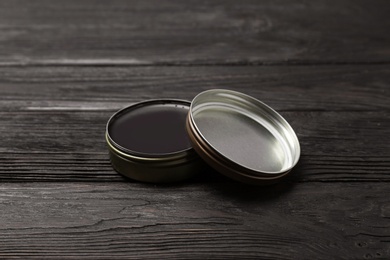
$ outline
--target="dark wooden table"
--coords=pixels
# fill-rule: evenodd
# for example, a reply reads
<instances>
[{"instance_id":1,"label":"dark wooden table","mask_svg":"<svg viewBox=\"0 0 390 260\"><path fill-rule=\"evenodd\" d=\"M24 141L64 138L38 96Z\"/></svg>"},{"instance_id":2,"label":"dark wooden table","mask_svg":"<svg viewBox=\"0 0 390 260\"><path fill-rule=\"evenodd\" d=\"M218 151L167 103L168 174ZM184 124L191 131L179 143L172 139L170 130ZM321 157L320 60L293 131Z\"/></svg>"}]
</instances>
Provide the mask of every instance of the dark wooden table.
<instances>
[{"instance_id":1,"label":"dark wooden table","mask_svg":"<svg viewBox=\"0 0 390 260\"><path fill-rule=\"evenodd\" d=\"M0 5L0 180L0 258L36 258L115 259L162 258L273 259L390 259L390 2L386 0L304 1L101 1L1 0ZM123 178L111 168L104 139L105 123L115 110L135 102L156 98L175 98L191 100L198 92L214 88L225 88L244 92L265 102L277 110L290 122L300 139L302 154L300 162L288 180L270 187L252 187L229 180L212 171L204 171L195 179L175 185L156 185L139 183Z\"/></svg>"}]
</instances>

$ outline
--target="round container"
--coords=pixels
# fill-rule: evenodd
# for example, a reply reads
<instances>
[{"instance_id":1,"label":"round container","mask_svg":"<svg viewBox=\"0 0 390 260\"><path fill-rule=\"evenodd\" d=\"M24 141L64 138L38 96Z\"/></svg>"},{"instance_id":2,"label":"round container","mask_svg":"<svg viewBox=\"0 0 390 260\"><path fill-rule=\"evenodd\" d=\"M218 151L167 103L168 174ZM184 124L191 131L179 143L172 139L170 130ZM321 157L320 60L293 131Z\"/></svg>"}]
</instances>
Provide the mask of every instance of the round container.
<instances>
[{"instance_id":1,"label":"round container","mask_svg":"<svg viewBox=\"0 0 390 260\"><path fill-rule=\"evenodd\" d=\"M106 127L106 140L109 150L111 162L114 168L120 173L132 179L145 182L151 182L155 183L180 181L191 177L200 171L203 164L201 160L192 147L186 132L185 124L190 105L190 102L181 100L151 100L132 105L116 112L109 120Z\"/></svg>"},{"instance_id":2,"label":"round container","mask_svg":"<svg viewBox=\"0 0 390 260\"><path fill-rule=\"evenodd\" d=\"M276 182L288 174L291 169L296 165L300 156L300 147L298 139L294 131L284 118L271 108L258 100L247 95L233 91L216 89L203 92L196 96L192 102L186 123L187 129L192 145L196 151L208 164L227 177L250 184L259 185L264 185Z\"/></svg>"}]
</instances>

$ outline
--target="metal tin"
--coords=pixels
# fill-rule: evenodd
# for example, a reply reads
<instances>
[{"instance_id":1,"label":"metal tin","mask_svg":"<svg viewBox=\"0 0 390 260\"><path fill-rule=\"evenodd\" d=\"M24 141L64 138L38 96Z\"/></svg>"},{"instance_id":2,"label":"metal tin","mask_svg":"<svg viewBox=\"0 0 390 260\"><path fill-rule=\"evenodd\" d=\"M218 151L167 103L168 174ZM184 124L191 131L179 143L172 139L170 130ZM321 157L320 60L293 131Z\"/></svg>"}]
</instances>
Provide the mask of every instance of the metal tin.
<instances>
[{"instance_id":1,"label":"metal tin","mask_svg":"<svg viewBox=\"0 0 390 260\"><path fill-rule=\"evenodd\" d=\"M191 177L198 173L202 167L203 163L192 147L188 139L188 145L184 136L186 134L185 123L187 114L190 106L190 102L181 100L152 100L132 105L116 112L108 121L106 128L106 140L109 150L111 162L114 168L120 173L132 179L145 182L151 182L155 183L180 181Z\"/></svg>"},{"instance_id":2,"label":"metal tin","mask_svg":"<svg viewBox=\"0 0 390 260\"><path fill-rule=\"evenodd\" d=\"M211 166L221 173L231 178L245 183L259 185L271 184L286 176L299 160L300 154L300 146L297 136L285 119L274 110L262 102L252 97L235 91L215 89L202 92L193 99L187 119L186 126L192 145L199 155Z\"/></svg>"}]
</instances>

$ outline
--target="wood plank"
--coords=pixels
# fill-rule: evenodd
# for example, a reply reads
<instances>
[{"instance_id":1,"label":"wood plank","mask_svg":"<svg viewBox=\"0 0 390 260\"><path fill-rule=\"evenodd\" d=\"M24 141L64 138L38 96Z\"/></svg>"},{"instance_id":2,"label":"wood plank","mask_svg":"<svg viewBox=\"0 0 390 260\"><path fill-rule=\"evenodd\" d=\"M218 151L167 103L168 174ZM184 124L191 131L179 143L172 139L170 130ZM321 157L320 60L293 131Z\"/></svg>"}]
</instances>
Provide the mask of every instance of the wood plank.
<instances>
[{"instance_id":1,"label":"wood plank","mask_svg":"<svg viewBox=\"0 0 390 260\"><path fill-rule=\"evenodd\" d=\"M112 112L109 111L29 111L1 112L2 123L0 127L0 136L2 136L2 144L0 148L0 181L50 181L54 180L69 181L119 181L124 180L110 167L104 137L105 125ZM390 145L386 138L390 135L390 111L370 111L350 112L336 111L332 112L310 111L293 111L282 113L296 131L300 141L302 152L302 157L300 163L293 172L293 181L390 181L389 169L390 165ZM215 180L214 176L208 177L209 170L205 169L201 181ZM227 181L218 177L217 181Z\"/></svg>"},{"instance_id":2,"label":"wood plank","mask_svg":"<svg viewBox=\"0 0 390 260\"><path fill-rule=\"evenodd\" d=\"M231 184L197 184L173 186L160 186L123 183L100 184L96 183L72 184L49 183L13 184L0 184L0 206L3 213L0 231L0 258L56 258L115 259L119 258L134 259L146 258L195 259L205 258L220 259L356 259L375 258L388 259L390 255L390 208L388 202L390 191L387 184L346 184L342 183L322 184L316 183L258 188Z\"/></svg>"},{"instance_id":3,"label":"wood plank","mask_svg":"<svg viewBox=\"0 0 390 260\"><path fill-rule=\"evenodd\" d=\"M44 65L63 64L74 65L97 64L239 64L280 64L377 63L390 63L390 35L388 31L390 24L388 17L390 6L389 1L350 0L338 1L331 4L326 0L284 1L255 1L251 0L239 1L181 1L177 0L161 1L128 1L122 0L108 1L86 0L53 1L3 0L0 4L0 65L20 65L33 64Z\"/></svg>"},{"instance_id":4,"label":"wood plank","mask_svg":"<svg viewBox=\"0 0 390 260\"><path fill-rule=\"evenodd\" d=\"M94 110L103 111L107 110L114 111L131 103L153 98L176 98L190 100L201 91L213 88L226 88L243 92L253 96L263 101L279 111L299 111L303 110L328 111L346 110L351 111L362 110L366 111L385 110L390 109L390 95L389 91L390 73L390 67L386 65L369 65L354 66L347 65L343 66L305 66L291 67L287 66L265 67L238 66L150 67L130 67L126 66L110 67L69 67L65 66L53 67L0 68L0 111L25 110L29 111L46 109L55 111L66 110L83 111Z\"/></svg>"},{"instance_id":5,"label":"wood plank","mask_svg":"<svg viewBox=\"0 0 390 260\"><path fill-rule=\"evenodd\" d=\"M245 66L225 67L115 67L46 67L0 68L0 111L2 144L0 148L0 180L5 181L124 181L110 166L104 141L104 132L106 121L115 110L134 102L152 98L174 98L191 99L200 91L212 88L228 88L245 92L262 100L281 112L296 130L302 146L302 158L293 175L293 182L322 181L389 181L390 149L387 139L390 127L389 113L390 97L388 93L389 69L386 65L365 66L349 66L249 67ZM206 170L197 181L206 182L212 181L227 182L215 173Z\"/></svg>"}]
</instances>

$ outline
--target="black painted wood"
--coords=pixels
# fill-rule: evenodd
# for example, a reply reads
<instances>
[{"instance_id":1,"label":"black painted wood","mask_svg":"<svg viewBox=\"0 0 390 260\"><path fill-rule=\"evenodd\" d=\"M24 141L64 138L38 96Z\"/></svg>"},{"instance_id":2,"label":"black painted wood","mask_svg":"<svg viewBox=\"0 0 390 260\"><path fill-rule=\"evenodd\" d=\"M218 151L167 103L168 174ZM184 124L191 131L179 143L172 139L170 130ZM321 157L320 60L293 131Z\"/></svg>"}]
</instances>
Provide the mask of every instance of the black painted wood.
<instances>
[{"instance_id":1,"label":"black painted wood","mask_svg":"<svg viewBox=\"0 0 390 260\"><path fill-rule=\"evenodd\" d=\"M279 111L388 111L390 107L389 83L390 79L390 67L386 65L328 65L324 66L205 66L184 67L178 66L161 67L157 66L135 67L122 66L84 67L63 66L0 68L0 111L67 111L114 111L132 103L155 98L176 98L190 100L201 91L214 88L224 88L244 92L261 100Z\"/></svg>"},{"instance_id":2,"label":"black painted wood","mask_svg":"<svg viewBox=\"0 0 390 260\"><path fill-rule=\"evenodd\" d=\"M215 87L227 87L250 94L277 108L296 130L302 146L302 158L293 175L293 181L389 181L388 167L390 154L389 143L382 140L389 135L390 123L388 87L389 69L386 65L364 66L331 66L314 67L304 66L290 68L282 67L192 67L188 68L166 67L120 67L76 68L72 67L0 68L2 98L0 112L2 123L0 130L2 138L0 176L5 181L37 180L42 181L64 180L71 181L119 181L123 180L109 165L104 138L105 124L113 112L121 107L144 99L163 98L179 98L191 100L199 91ZM204 181L215 180L215 174L204 173L200 179Z\"/></svg>"},{"instance_id":3,"label":"black painted wood","mask_svg":"<svg viewBox=\"0 0 390 260\"><path fill-rule=\"evenodd\" d=\"M188 1L172 0L162 3L158 0L134 1L115 0L111 1L83 0L56 1L48 0L2 0L0 4L0 65L11 65L36 64L41 65L72 64L76 65L91 64L220 64L230 63L235 64L358 63L390 63L390 56L388 49L390 42L390 22L388 15L390 8L387 0L347 0L330 2L325 0L285 1L247 1Z\"/></svg>"},{"instance_id":4,"label":"black painted wood","mask_svg":"<svg viewBox=\"0 0 390 260\"><path fill-rule=\"evenodd\" d=\"M79 180L98 181L118 181L122 180L109 164L104 136L105 124L112 112L108 111L101 112L85 111L45 111L30 111L6 112L0 113L3 121L0 131L2 138L2 147L0 147L0 179L7 181L24 181L28 180L43 181L53 180L60 181L75 181ZM293 173L293 181L390 181L390 176L388 170L390 166L390 146L386 139L390 134L390 112L309 112L295 111L282 113L296 131L302 148L302 157L300 163ZM203 180L208 181L207 173L204 173Z\"/></svg>"},{"instance_id":5,"label":"black painted wood","mask_svg":"<svg viewBox=\"0 0 390 260\"><path fill-rule=\"evenodd\" d=\"M236 184L191 184L166 187L131 183L110 183L106 184L88 183L56 183L44 185L40 183L23 184L0 184L0 206L3 211L0 241L0 257L19 256L23 258L32 255L37 258L76 258L95 259L118 258L135 259L144 258L157 259L166 258L181 259L185 258L238 259L353 259L388 258L390 238L389 227L390 208L388 202L390 191L387 184L366 184L363 191L361 184L336 183L328 184L312 183L259 188Z\"/></svg>"},{"instance_id":6,"label":"black painted wood","mask_svg":"<svg viewBox=\"0 0 390 260\"><path fill-rule=\"evenodd\" d=\"M0 259L141 259L355 259L390 259L390 209L389 205L390 157L390 114L389 19L390 1L369 1L244 1L50 1L2 0L0 7ZM111 168L104 141L104 128L109 116L118 109L129 104L151 98L177 98L191 100L198 92L212 88L226 88L244 92L258 98L279 111L291 124L298 134L302 149L300 162L286 181L270 187L251 187L232 181L209 169L205 169L195 178L183 183L168 185L141 184L122 177Z\"/></svg>"}]
</instances>

